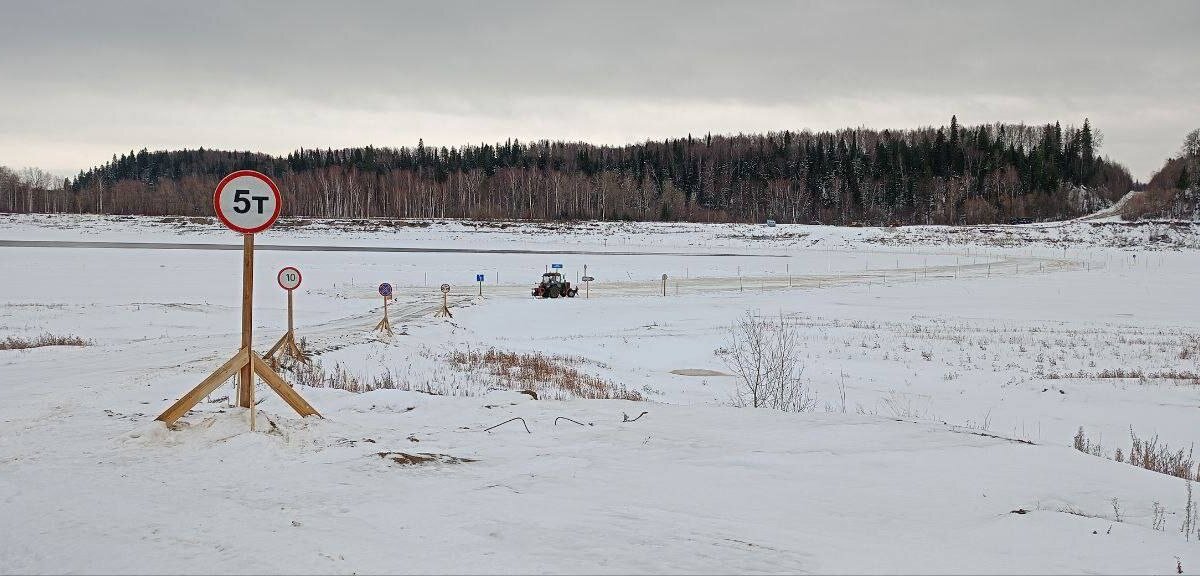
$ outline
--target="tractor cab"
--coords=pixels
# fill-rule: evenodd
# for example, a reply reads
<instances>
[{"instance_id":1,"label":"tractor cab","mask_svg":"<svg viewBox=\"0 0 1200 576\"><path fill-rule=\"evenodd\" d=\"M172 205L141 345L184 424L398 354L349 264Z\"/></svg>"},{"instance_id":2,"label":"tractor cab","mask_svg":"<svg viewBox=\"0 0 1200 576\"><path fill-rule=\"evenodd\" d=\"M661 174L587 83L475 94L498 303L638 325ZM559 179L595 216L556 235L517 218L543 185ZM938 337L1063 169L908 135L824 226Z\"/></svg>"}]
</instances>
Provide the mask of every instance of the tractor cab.
<instances>
[{"instance_id":1,"label":"tractor cab","mask_svg":"<svg viewBox=\"0 0 1200 576\"><path fill-rule=\"evenodd\" d=\"M547 272L542 275L540 283L533 288L532 293L533 297L545 298L574 297L579 289L571 287L569 281L564 280L560 272Z\"/></svg>"}]
</instances>

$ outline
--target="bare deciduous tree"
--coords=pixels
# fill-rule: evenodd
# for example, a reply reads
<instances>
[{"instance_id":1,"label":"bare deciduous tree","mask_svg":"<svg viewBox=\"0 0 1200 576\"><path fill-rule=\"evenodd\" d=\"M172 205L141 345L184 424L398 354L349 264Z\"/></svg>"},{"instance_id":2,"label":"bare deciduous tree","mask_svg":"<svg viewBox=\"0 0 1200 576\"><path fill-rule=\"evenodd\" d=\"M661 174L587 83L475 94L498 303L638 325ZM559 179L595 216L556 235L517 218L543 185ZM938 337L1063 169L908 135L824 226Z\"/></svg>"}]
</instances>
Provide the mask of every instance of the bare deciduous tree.
<instances>
[{"instance_id":1,"label":"bare deciduous tree","mask_svg":"<svg viewBox=\"0 0 1200 576\"><path fill-rule=\"evenodd\" d=\"M1200 128L1193 130L1186 135L1183 145L1181 147L1181 152L1183 156L1200 156Z\"/></svg>"},{"instance_id":2,"label":"bare deciduous tree","mask_svg":"<svg viewBox=\"0 0 1200 576\"><path fill-rule=\"evenodd\" d=\"M796 326L787 322L783 315L770 319L756 315L753 311L747 311L745 316L730 328L730 339L728 345L715 351L738 379L734 394L734 404L740 406L773 408L787 412L811 412L816 407L816 398L803 381L804 367L800 359L800 335Z\"/></svg>"}]
</instances>

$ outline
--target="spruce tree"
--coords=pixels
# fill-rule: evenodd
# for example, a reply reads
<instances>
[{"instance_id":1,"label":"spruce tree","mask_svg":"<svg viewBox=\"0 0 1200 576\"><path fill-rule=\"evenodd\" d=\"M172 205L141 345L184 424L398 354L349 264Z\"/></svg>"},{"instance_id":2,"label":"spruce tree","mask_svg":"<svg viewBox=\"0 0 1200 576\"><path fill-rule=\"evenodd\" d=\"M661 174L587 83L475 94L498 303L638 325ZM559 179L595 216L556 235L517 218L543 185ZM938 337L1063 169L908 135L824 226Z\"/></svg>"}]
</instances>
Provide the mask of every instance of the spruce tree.
<instances>
[{"instance_id":1,"label":"spruce tree","mask_svg":"<svg viewBox=\"0 0 1200 576\"><path fill-rule=\"evenodd\" d=\"M1093 172L1094 157L1093 138L1089 121L1086 117L1081 136L1081 148L1082 166L1081 183L1090 185Z\"/></svg>"}]
</instances>

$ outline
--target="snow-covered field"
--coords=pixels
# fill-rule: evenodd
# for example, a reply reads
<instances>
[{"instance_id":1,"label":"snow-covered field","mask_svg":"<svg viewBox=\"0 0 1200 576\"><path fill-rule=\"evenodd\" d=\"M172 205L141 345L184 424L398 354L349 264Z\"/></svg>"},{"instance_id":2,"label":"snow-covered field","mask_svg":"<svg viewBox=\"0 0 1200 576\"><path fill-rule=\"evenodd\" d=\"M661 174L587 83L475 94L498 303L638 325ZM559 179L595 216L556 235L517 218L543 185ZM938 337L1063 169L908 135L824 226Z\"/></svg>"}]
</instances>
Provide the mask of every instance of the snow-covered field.
<instances>
[{"instance_id":1,"label":"snow-covered field","mask_svg":"<svg viewBox=\"0 0 1200 576\"><path fill-rule=\"evenodd\" d=\"M1185 224L1126 225L1107 220L1031 226L867 228L632 223L282 222L256 240L262 246L400 247L494 252L257 251L254 348L264 352L285 330L285 295L274 282L279 267L297 265L305 276L296 296L296 330L322 369L379 391L297 387L325 418L302 420L260 383L257 432L249 432L247 411L230 406L231 380L171 431L153 418L231 355L239 343L240 251L3 246L4 240L239 244L239 238L209 219L0 216L0 339L51 334L88 338L91 346L0 350L0 572L337 572L582 572L1167 573L1200 571L1197 534L1184 538L1186 481L1075 451L1071 440L1080 427L1108 453L1130 447L1130 431L1185 450L1200 438L1200 226ZM714 351L728 344L731 325L749 312L783 319L802 335L804 380L818 399L816 411L797 414L733 406L735 379ZM542 355L583 374L643 396L643 401L579 399L547 387L539 401L507 389L502 378L454 361L455 355L489 350ZM562 263L567 277L595 276L588 299L534 300L528 290L550 263ZM396 285L392 338L371 331L382 314L377 284ZM453 319L434 318L441 283L451 283ZM474 275L486 274L481 297Z\"/></svg>"}]
</instances>

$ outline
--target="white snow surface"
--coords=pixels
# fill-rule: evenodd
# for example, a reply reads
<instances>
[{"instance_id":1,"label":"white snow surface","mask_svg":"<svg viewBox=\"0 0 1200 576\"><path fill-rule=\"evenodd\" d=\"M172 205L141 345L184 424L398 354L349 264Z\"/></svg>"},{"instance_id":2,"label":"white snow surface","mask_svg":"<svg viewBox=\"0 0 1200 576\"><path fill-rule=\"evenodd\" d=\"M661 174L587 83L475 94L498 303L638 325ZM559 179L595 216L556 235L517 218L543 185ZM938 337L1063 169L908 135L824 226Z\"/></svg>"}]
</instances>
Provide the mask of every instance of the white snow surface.
<instances>
[{"instance_id":1,"label":"white snow surface","mask_svg":"<svg viewBox=\"0 0 1200 576\"><path fill-rule=\"evenodd\" d=\"M1075 451L1071 439L1080 427L1108 453L1129 449L1131 431L1185 450L1200 438L1200 299L1200 229L1195 224L1086 222L1016 226L865 228L647 223L537 223L285 221L256 239L260 245L366 246L587 252L592 254L399 253L259 250L256 255L255 349L263 353L285 330L285 299L274 274L292 264L305 275L296 296L296 332L326 370L336 366L367 382L388 375L404 388L443 390L445 396L391 388L362 393L296 386L324 417L301 419L260 383L254 433L246 410L230 406L231 380L171 429L153 419L237 350L240 314L240 251L0 247L0 339L50 334L86 337L90 346L0 350L0 573L1167 573L1200 571L1197 535L1183 536L1186 481ZM817 411L797 414L733 406L734 379L714 351L728 343L730 325L750 311L797 324L804 342L805 380L819 399ZM489 349L570 357L579 371L639 391L646 400L531 399L447 361L453 351ZM0 239L241 244L217 223L171 218L0 215ZM528 290L550 263L562 263L568 279L595 275L588 299L535 300ZM371 332L382 311L376 285L387 280L396 287L391 338ZM434 318L443 282L452 284L453 319ZM431 462L407 466L379 453L437 454ZM1155 530L1154 503L1165 508L1165 530ZM473 278L486 274L482 297Z\"/></svg>"}]
</instances>

